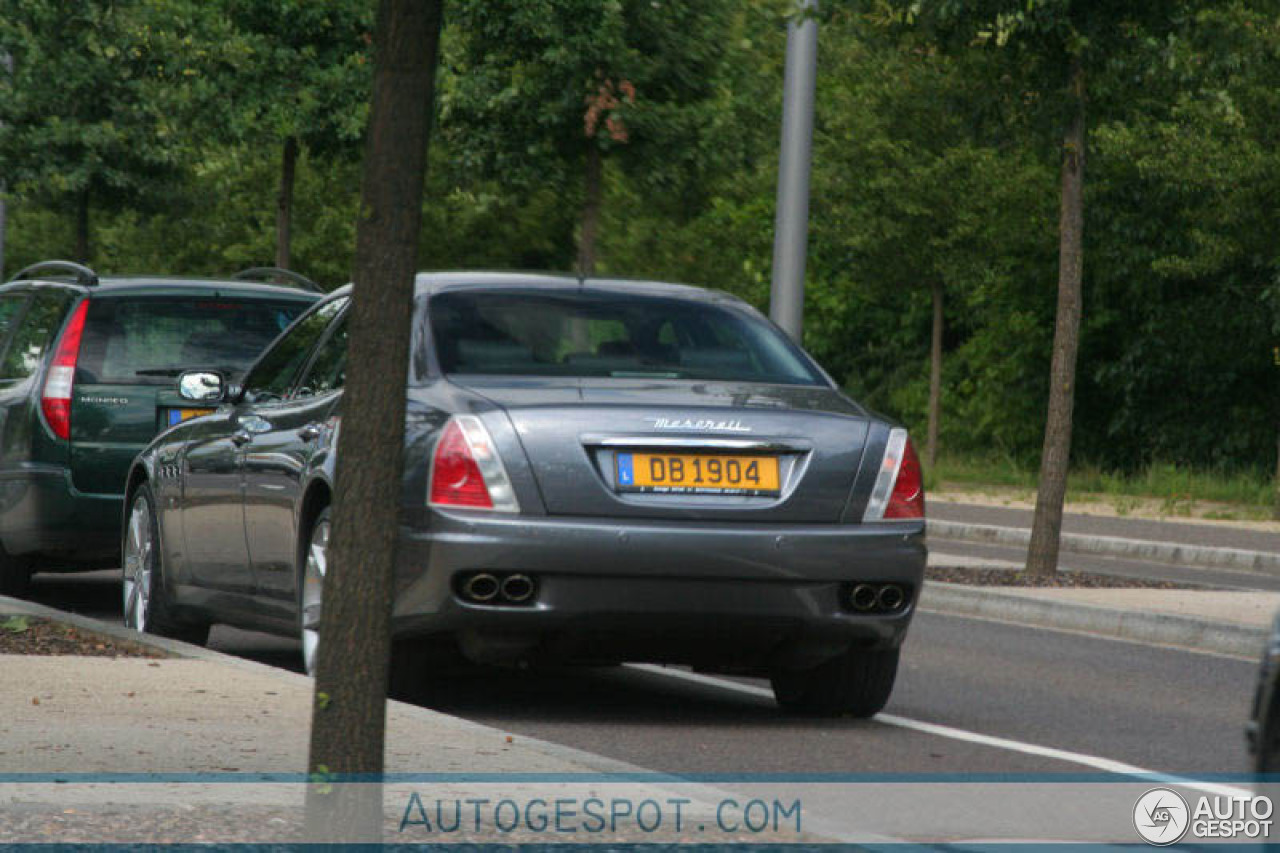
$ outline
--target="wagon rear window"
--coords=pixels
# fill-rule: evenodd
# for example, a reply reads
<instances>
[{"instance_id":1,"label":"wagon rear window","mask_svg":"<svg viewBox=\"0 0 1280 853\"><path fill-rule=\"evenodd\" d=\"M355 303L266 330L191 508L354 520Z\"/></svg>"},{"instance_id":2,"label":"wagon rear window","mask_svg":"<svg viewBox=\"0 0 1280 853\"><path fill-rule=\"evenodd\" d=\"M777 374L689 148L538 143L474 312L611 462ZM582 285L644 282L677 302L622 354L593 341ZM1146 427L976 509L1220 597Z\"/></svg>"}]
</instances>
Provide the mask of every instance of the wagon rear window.
<instances>
[{"instance_id":1,"label":"wagon rear window","mask_svg":"<svg viewBox=\"0 0 1280 853\"><path fill-rule=\"evenodd\" d=\"M431 327L440 364L444 373L501 375L683 379L815 385L824 383L820 374L789 340L749 311L737 307L692 300L605 291L460 290L437 294L430 302Z\"/></svg>"},{"instance_id":2,"label":"wagon rear window","mask_svg":"<svg viewBox=\"0 0 1280 853\"><path fill-rule=\"evenodd\" d=\"M142 384L173 385L173 377L187 368L218 368L236 377L307 307L304 303L217 297L122 297L94 299L90 304L77 367L78 381L108 384Z\"/></svg>"}]
</instances>

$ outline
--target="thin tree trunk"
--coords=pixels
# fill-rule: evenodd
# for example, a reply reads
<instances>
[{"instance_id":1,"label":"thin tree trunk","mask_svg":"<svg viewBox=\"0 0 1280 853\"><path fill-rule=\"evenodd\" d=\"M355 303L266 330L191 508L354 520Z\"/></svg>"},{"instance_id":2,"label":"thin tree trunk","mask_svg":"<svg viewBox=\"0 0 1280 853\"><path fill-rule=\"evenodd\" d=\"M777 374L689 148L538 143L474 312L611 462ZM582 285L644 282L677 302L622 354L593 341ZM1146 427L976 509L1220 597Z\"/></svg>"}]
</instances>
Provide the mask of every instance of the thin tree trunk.
<instances>
[{"instance_id":1,"label":"thin tree trunk","mask_svg":"<svg viewBox=\"0 0 1280 853\"><path fill-rule=\"evenodd\" d=\"M76 205L75 250L75 257L78 262L87 265L90 261L90 253L89 192L86 188L77 196Z\"/></svg>"},{"instance_id":2,"label":"thin tree trunk","mask_svg":"<svg viewBox=\"0 0 1280 853\"><path fill-rule=\"evenodd\" d=\"M380 0L376 23L374 88L366 147L349 331L350 337L343 409L359 415L344 418L339 432L337 465L312 717L309 772L317 784L308 785L306 811L308 834L315 841L380 841L381 797L395 561L402 492L406 386L404 373L410 357L410 331L416 259L443 0ZM344 774L361 774L379 784L327 786L323 781Z\"/></svg>"},{"instance_id":3,"label":"thin tree trunk","mask_svg":"<svg viewBox=\"0 0 1280 853\"><path fill-rule=\"evenodd\" d=\"M1280 435L1278 435L1277 444L1277 463L1276 474L1274 482L1274 497L1273 518L1280 520Z\"/></svg>"},{"instance_id":4,"label":"thin tree trunk","mask_svg":"<svg viewBox=\"0 0 1280 853\"><path fill-rule=\"evenodd\" d=\"M7 219L8 207L6 195L7 195L7 188L4 182L0 182L0 281L4 281L5 255L7 232Z\"/></svg>"},{"instance_id":5,"label":"thin tree trunk","mask_svg":"<svg viewBox=\"0 0 1280 853\"><path fill-rule=\"evenodd\" d=\"M296 162L298 153L298 143L296 137L290 136L285 140L282 152L280 182L277 209L275 266L284 269L289 269L291 260L291 231Z\"/></svg>"},{"instance_id":6,"label":"thin tree trunk","mask_svg":"<svg viewBox=\"0 0 1280 853\"><path fill-rule=\"evenodd\" d=\"M1061 171L1060 256L1058 296L1047 414L1038 493L1028 553L1027 572L1037 575L1049 575L1057 572L1063 509L1069 465L1073 404L1082 302L1082 283L1084 208L1083 197L1086 135L1084 73L1078 59L1073 59L1070 68L1069 89L1074 99L1074 111L1065 135Z\"/></svg>"},{"instance_id":7,"label":"thin tree trunk","mask_svg":"<svg viewBox=\"0 0 1280 853\"><path fill-rule=\"evenodd\" d=\"M596 256L596 244L601 207L603 160L600 150L593 141L588 141L585 174L585 195L581 223L578 265L578 272L584 276L594 275Z\"/></svg>"},{"instance_id":8,"label":"thin tree trunk","mask_svg":"<svg viewBox=\"0 0 1280 853\"><path fill-rule=\"evenodd\" d=\"M944 326L943 305L943 286L940 280L934 280L931 287L932 293L932 321L929 396L926 459L926 466L932 471L935 467L937 458L940 416L941 379L942 367L942 343Z\"/></svg>"}]
</instances>

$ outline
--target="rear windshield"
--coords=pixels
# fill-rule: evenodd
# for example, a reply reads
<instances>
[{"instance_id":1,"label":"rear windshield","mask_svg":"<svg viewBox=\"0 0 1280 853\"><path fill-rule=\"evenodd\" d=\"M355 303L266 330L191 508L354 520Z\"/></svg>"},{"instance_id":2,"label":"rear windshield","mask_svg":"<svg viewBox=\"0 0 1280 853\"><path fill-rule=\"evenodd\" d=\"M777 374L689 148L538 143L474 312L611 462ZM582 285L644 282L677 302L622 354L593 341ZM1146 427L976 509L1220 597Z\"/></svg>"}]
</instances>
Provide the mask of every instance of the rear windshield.
<instances>
[{"instance_id":1,"label":"rear windshield","mask_svg":"<svg viewBox=\"0 0 1280 853\"><path fill-rule=\"evenodd\" d=\"M185 370L195 368L221 369L236 379L280 332L308 306L304 302L252 300L221 296L186 297L160 296L92 299L88 312L77 365L77 380L84 383L172 385L173 377Z\"/></svg>"},{"instance_id":2,"label":"rear windshield","mask_svg":"<svg viewBox=\"0 0 1280 853\"><path fill-rule=\"evenodd\" d=\"M446 374L690 379L812 385L825 384L820 374L789 340L750 312L729 306L675 298L585 290L556 292L530 291L459 290L435 295L428 306L439 363Z\"/></svg>"}]
</instances>

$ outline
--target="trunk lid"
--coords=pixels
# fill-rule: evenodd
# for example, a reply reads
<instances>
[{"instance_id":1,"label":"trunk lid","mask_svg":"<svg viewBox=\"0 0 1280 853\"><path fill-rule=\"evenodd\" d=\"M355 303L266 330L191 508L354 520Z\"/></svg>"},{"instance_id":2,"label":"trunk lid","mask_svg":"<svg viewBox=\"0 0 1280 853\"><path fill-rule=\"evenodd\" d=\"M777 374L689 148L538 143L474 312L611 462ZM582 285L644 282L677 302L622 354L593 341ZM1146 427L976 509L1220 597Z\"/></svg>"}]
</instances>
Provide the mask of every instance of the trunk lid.
<instances>
[{"instance_id":1,"label":"trunk lid","mask_svg":"<svg viewBox=\"0 0 1280 853\"><path fill-rule=\"evenodd\" d=\"M547 512L552 515L691 520L749 520L772 523L837 523L843 514L867 441L869 422L865 413L840 393L825 387L635 379L569 379L454 376L451 381L505 409L528 459ZM663 475L655 486L654 472Z\"/></svg>"}]
</instances>

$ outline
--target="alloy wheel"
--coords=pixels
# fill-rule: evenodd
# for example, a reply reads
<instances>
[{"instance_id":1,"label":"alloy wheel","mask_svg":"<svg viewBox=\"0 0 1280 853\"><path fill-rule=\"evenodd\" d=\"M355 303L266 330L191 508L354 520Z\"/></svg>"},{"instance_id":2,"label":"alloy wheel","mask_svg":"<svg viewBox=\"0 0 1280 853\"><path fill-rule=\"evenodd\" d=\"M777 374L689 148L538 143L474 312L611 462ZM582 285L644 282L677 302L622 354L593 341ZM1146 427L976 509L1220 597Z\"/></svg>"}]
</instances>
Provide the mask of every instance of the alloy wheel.
<instances>
[{"instance_id":1,"label":"alloy wheel","mask_svg":"<svg viewBox=\"0 0 1280 853\"><path fill-rule=\"evenodd\" d=\"M149 501L145 494L140 493L133 502L127 528L124 552L123 581L123 609L125 625L141 632L148 630L154 555L154 538L152 528L152 515Z\"/></svg>"},{"instance_id":2,"label":"alloy wheel","mask_svg":"<svg viewBox=\"0 0 1280 853\"><path fill-rule=\"evenodd\" d=\"M326 513L314 525L307 548L301 594L301 634L304 667L307 675L314 675L319 641L319 631L323 584L327 566L327 551L330 529L330 523Z\"/></svg>"}]
</instances>

